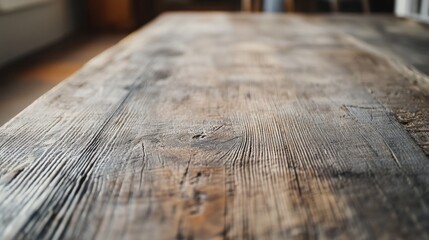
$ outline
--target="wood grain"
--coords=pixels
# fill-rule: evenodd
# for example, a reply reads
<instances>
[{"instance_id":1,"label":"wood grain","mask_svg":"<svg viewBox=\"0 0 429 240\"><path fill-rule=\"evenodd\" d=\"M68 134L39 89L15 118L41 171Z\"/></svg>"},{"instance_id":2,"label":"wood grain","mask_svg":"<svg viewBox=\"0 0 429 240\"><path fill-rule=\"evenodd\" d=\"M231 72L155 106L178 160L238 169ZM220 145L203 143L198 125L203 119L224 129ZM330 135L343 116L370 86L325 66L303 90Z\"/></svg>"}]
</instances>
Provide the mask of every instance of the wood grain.
<instances>
[{"instance_id":1,"label":"wood grain","mask_svg":"<svg viewBox=\"0 0 429 240\"><path fill-rule=\"evenodd\" d=\"M419 110L427 115L428 95L427 78L390 59L376 53L354 38L342 32L299 16L203 14L167 14L93 60L78 73L45 95L0 129L0 233L3 239L330 239L424 239L429 237L428 159L423 150L424 141L415 141L408 131L413 130L401 120L400 111L414 105L427 107ZM421 118L423 126L427 126L427 119Z\"/></svg>"}]
</instances>

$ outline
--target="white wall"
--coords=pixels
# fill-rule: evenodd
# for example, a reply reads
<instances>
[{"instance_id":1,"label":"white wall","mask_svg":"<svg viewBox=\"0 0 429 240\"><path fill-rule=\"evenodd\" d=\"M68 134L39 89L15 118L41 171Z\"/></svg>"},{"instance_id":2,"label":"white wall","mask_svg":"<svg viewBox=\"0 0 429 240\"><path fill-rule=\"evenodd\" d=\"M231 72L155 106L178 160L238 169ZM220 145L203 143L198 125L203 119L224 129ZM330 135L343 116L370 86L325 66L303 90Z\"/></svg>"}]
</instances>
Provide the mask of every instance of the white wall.
<instances>
[{"instance_id":1,"label":"white wall","mask_svg":"<svg viewBox=\"0 0 429 240\"><path fill-rule=\"evenodd\" d=\"M72 32L74 27L73 22L72 11L68 0L52 0L45 3L14 11L5 13L0 13L0 66L13 60L47 45L60 39Z\"/></svg>"},{"instance_id":2,"label":"white wall","mask_svg":"<svg viewBox=\"0 0 429 240\"><path fill-rule=\"evenodd\" d=\"M412 18L416 20L425 22L429 23L429 0L396 0L395 5L395 12L397 16L403 17L407 17Z\"/></svg>"},{"instance_id":3,"label":"white wall","mask_svg":"<svg viewBox=\"0 0 429 240\"><path fill-rule=\"evenodd\" d=\"M395 12L397 16L404 17L408 15L409 9L409 1L407 0L396 0L395 3Z\"/></svg>"}]
</instances>

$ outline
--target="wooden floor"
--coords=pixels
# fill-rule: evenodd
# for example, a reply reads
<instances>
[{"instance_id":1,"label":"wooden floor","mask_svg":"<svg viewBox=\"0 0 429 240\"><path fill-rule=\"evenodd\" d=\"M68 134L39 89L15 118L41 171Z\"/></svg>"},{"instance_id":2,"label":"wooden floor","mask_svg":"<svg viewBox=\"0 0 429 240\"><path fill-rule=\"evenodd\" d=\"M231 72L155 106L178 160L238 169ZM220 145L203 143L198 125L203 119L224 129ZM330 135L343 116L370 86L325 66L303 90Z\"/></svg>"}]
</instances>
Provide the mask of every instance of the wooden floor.
<instances>
[{"instance_id":1,"label":"wooden floor","mask_svg":"<svg viewBox=\"0 0 429 240\"><path fill-rule=\"evenodd\" d=\"M399 60L392 51L363 40L377 37L352 31L331 17L316 17L260 15L197 14L166 14L144 29L135 33L113 48L94 59L79 72L53 89L0 129L0 236L4 239L29 239L44 238L67 239L429 239L429 78L408 63L417 59ZM379 17L372 20L349 16L346 24L352 26L367 21L396 21L389 17ZM428 32L422 31L423 38L428 38Z\"/></svg>"},{"instance_id":2,"label":"wooden floor","mask_svg":"<svg viewBox=\"0 0 429 240\"><path fill-rule=\"evenodd\" d=\"M80 69L89 60L115 44L121 39L126 36L126 33L95 33L79 36L72 36L57 43L53 46L31 55L0 69L0 126L8 121L49 90Z\"/></svg>"}]
</instances>

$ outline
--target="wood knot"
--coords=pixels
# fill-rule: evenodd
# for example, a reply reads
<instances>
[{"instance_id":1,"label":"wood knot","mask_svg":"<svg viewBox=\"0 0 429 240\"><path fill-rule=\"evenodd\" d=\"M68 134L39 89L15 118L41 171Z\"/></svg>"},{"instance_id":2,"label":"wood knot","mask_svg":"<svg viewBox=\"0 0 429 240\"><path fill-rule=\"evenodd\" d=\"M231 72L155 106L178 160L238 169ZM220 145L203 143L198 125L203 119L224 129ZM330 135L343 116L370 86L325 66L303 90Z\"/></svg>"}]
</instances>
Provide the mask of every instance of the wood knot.
<instances>
[{"instance_id":1,"label":"wood knot","mask_svg":"<svg viewBox=\"0 0 429 240\"><path fill-rule=\"evenodd\" d=\"M191 138L194 139L203 139L207 137L207 134L205 132L201 132L201 133L196 134Z\"/></svg>"}]
</instances>

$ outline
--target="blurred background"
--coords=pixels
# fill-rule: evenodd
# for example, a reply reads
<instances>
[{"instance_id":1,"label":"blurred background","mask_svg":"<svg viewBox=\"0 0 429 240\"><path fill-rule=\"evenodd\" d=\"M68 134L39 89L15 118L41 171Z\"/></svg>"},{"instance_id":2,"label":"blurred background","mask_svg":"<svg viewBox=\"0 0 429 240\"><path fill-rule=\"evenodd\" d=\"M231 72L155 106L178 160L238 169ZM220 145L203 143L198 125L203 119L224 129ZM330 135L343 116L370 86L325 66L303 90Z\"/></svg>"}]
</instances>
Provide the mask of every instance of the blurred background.
<instances>
[{"instance_id":1,"label":"blurred background","mask_svg":"<svg viewBox=\"0 0 429 240\"><path fill-rule=\"evenodd\" d=\"M377 14L388 14L417 19L423 21L427 21L429 12L429 0L249 0L0 0L0 126L6 122L48 90L72 74L93 57L116 43L128 34L147 23L163 12L174 11L276 12L282 14L294 13L313 14L321 13L328 14L349 13L366 15Z\"/></svg>"}]
</instances>

